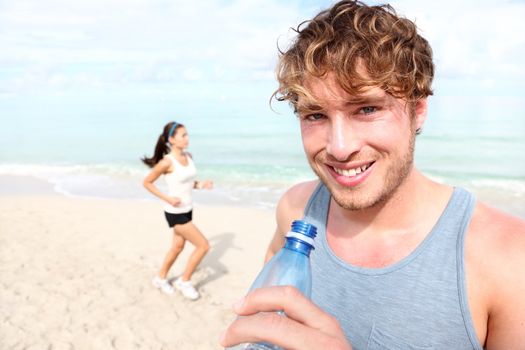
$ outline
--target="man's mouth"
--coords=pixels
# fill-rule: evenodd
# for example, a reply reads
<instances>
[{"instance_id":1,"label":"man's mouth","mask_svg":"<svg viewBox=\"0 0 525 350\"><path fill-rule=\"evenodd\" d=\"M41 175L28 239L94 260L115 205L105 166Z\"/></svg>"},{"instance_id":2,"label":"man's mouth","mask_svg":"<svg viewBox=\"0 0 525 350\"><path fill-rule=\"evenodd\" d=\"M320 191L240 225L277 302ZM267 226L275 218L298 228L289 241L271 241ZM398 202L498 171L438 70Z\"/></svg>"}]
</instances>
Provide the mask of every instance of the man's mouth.
<instances>
[{"instance_id":1,"label":"man's mouth","mask_svg":"<svg viewBox=\"0 0 525 350\"><path fill-rule=\"evenodd\" d=\"M357 167L348 169L343 169L335 167L330 167L338 174L347 177L354 177L366 171L373 163L373 162Z\"/></svg>"}]
</instances>

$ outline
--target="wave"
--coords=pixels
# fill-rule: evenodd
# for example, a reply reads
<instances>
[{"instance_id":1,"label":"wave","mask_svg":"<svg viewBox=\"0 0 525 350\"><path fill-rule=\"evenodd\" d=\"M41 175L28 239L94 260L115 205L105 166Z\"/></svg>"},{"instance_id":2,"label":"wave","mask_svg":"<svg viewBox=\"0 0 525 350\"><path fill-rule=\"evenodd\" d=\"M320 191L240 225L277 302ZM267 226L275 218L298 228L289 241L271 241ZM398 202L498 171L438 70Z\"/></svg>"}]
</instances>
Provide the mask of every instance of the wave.
<instances>
[{"instance_id":1,"label":"wave","mask_svg":"<svg viewBox=\"0 0 525 350\"><path fill-rule=\"evenodd\" d=\"M142 185L143 179L149 170L138 166L101 164L60 164L50 165L17 163L19 164L0 164L0 175L28 176L44 180L52 186L55 192L68 196L99 198L141 199L155 199L155 197L145 190ZM263 208L273 208L282 194L291 184L309 179L306 174L298 174L292 181L289 174L283 177L273 176L271 170L264 174L258 169L230 168L201 171L201 178L211 178L215 184L214 191L196 191L195 199L204 203L239 205L247 204ZM167 191L164 181L160 180L156 184L162 190Z\"/></svg>"},{"instance_id":2,"label":"wave","mask_svg":"<svg viewBox=\"0 0 525 350\"><path fill-rule=\"evenodd\" d=\"M139 165L113 164L56 164L52 165L12 163L13 164L0 164L0 175L29 176L43 180L52 185L55 192L69 196L105 198L136 199L152 200L157 199L142 187L142 181L149 169ZM293 184L315 178L313 174L300 168L256 165L258 166L224 167L204 167L199 173L199 178L210 178L216 183L213 191L196 191L195 196L196 202L215 204L248 205L264 208L274 208L281 195ZM499 196L518 199L525 198L525 179L513 178L501 178L479 174L475 176L437 172L426 172L435 181L464 187L475 192L495 193ZM162 180L156 183L161 190L167 190Z\"/></svg>"}]
</instances>

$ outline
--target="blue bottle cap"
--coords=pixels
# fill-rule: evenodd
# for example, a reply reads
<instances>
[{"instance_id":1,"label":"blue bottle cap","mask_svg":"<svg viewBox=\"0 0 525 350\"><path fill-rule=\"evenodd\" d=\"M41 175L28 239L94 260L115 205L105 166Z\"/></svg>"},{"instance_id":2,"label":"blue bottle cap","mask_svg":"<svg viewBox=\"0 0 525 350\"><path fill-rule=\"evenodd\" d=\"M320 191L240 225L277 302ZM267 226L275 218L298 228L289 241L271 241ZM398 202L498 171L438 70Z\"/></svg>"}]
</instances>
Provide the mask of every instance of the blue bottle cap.
<instances>
[{"instance_id":1,"label":"blue bottle cap","mask_svg":"<svg viewBox=\"0 0 525 350\"><path fill-rule=\"evenodd\" d=\"M316 237L317 233L317 228L313 225L303 220L294 220L292 223L291 231L303 234L309 237L314 238Z\"/></svg>"}]
</instances>

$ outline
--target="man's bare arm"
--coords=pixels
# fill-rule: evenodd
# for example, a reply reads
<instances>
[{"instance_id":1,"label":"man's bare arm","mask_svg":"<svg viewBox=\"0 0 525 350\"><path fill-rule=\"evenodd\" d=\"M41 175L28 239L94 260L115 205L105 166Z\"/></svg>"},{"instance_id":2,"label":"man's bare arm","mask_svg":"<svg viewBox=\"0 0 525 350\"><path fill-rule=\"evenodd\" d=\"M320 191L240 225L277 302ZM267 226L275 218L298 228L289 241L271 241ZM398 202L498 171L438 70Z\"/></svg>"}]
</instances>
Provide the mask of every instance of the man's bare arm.
<instances>
[{"instance_id":1,"label":"man's bare arm","mask_svg":"<svg viewBox=\"0 0 525 350\"><path fill-rule=\"evenodd\" d=\"M278 203L276 210L276 222L277 226L273 237L267 250L265 257L265 263L282 248L285 240L284 237L290 228L292 221L303 217L304 210L310 196L317 185L319 181L311 181L298 184L290 188L281 198Z\"/></svg>"},{"instance_id":2,"label":"man's bare arm","mask_svg":"<svg viewBox=\"0 0 525 350\"><path fill-rule=\"evenodd\" d=\"M498 349L523 349L525 340L525 221L515 218L485 205L480 203L470 226L467 238L467 276L470 288L469 297L474 320L478 332L480 337L485 339L485 346L487 350ZM476 312L478 300L484 301L481 303L483 312ZM486 322L485 328L481 322ZM484 314L480 319L475 319Z\"/></svg>"}]
</instances>

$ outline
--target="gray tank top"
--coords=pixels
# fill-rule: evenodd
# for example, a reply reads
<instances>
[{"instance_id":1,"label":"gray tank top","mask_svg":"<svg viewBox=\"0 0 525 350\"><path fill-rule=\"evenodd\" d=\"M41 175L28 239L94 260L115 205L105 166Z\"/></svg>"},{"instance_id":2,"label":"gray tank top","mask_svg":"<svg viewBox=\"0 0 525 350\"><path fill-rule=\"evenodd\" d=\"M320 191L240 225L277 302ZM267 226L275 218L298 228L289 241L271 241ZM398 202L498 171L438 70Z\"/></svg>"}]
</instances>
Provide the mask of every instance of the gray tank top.
<instances>
[{"instance_id":1,"label":"gray tank top","mask_svg":"<svg viewBox=\"0 0 525 350\"><path fill-rule=\"evenodd\" d=\"M464 238L475 203L475 196L460 188L455 188L447 206L433 229L412 253L395 264L382 268L364 268L349 264L337 257L328 245L325 232L330 199L330 194L325 186L320 184L313 193L305 210L305 219L318 227L315 249L311 252L312 274L312 301L338 320L354 350L375 350L382 349L397 350L442 349L483 349L477 338L468 306L464 264Z\"/></svg>"}]
</instances>

